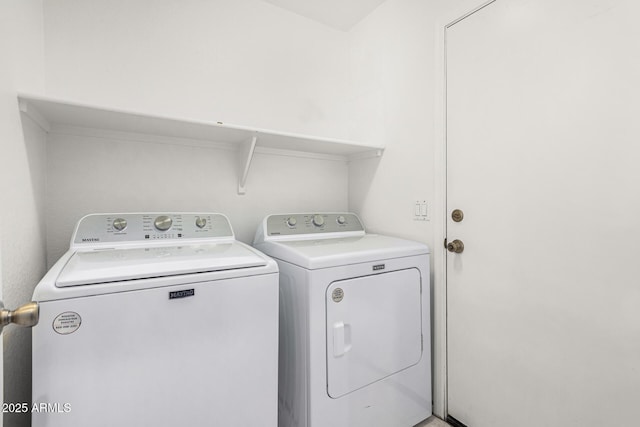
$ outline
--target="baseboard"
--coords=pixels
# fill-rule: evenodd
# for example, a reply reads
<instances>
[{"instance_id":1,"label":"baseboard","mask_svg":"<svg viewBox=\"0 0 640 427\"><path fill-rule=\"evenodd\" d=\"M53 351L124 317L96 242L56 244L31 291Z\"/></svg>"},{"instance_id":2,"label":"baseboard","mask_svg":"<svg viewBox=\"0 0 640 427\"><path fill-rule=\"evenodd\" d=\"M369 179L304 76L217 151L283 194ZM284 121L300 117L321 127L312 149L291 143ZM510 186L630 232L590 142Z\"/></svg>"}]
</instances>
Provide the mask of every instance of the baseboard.
<instances>
[{"instance_id":1,"label":"baseboard","mask_svg":"<svg viewBox=\"0 0 640 427\"><path fill-rule=\"evenodd\" d=\"M453 427L468 427L468 426L454 418L449 415L448 414L445 421Z\"/></svg>"}]
</instances>

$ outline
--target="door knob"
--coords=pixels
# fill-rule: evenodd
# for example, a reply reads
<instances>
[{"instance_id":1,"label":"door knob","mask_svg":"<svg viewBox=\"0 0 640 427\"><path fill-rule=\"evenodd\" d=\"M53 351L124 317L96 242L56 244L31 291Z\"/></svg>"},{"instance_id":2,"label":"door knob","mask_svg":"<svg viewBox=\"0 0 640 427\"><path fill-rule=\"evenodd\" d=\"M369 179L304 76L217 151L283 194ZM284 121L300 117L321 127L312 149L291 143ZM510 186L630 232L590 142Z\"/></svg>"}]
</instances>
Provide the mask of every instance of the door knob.
<instances>
[{"instance_id":1,"label":"door knob","mask_svg":"<svg viewBox=\"0 0 640 427\"><path fill-rule=\"evenodd\" d=\"M12 311L5 309L0 303L0 332L2 331L3 327L11 323L13 323L25 327L33 327L38 323L39 317L39 307L37 302L30 302Z\"/></svg>"},{"instance_id":2,"label":"door knob","mask_svg":"<svg viewBox=\"0 0 640 427\"><path fill-rule=\"evenodd\" d=\"M464 250L464 245L462 241L457 239L450 242L447 245L447 249L449 252L456 253L462 253Z\"/></svg>"}]
</instances>

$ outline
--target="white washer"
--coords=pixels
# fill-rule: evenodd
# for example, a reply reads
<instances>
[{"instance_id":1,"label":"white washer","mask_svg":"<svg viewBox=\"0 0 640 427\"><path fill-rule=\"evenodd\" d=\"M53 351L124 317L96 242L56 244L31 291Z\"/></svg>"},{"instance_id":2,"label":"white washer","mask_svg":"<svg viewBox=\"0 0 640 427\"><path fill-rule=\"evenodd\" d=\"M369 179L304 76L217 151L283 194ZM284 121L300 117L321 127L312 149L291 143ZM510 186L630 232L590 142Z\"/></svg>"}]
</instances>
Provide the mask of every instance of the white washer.
<instances>
[{"instance_id":1,"label":"white washer","mask_svg":"<svg viewBox=\"0 0 640 427\"><path fill-rule=\"evenodd\" d=\"M277 374L278 272L276 263L254 249L235 240L230 223L224 215L209 213L132 213L88 215L80 220L73 235L70 249L51 269L34 290L33 299L39 303L40 319L33 331L33 427L140 426L277 426Z\"/></svg>"},{"instance_id":2,"label":"white washer","mask_svg":"<svg viewBox=\"0 0 640 427\"><path fill-rule=\"evenodd\" d=\"M432 411L431 388L429 247L419 243L380 235L366 234L358 216L348 213L270 215L264 219L256 234L254 246L277 261L280 269L279 427L410 427L430 416Z\"/></svg>"}]
</instances>

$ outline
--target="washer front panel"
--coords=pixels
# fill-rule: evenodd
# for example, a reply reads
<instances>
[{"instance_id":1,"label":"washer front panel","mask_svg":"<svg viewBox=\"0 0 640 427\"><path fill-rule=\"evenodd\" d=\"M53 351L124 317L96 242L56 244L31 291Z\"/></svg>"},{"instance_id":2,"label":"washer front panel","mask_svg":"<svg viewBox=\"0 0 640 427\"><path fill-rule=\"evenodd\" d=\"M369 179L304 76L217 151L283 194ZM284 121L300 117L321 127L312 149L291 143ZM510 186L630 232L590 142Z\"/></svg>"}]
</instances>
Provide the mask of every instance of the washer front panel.
<instances>
[{"instance_id":1,"label":"washer front panel","mask_svg":"<svg viewBox=\"0 0 640 427\"><path fill-rule=\"evenodd\" d=\"M144 426L164 427L183 426L277 426L278 306L278 274L204 282L184 282L172 286L95 296L40 302L40 322L33 329L33 403L70 404L69 412L33 412L33 427ZM75 329L62 336L56 329L58 317L77 315Z\"/></svg>"}]
</instances>

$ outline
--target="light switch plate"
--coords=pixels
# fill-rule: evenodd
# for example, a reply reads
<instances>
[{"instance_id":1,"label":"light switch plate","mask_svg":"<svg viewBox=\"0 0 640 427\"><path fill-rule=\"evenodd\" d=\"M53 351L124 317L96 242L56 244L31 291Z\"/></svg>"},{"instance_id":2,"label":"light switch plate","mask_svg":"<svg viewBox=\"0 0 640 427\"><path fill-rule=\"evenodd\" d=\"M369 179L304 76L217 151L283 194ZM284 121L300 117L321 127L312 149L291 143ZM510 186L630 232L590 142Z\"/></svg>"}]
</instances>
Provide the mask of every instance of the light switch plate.
<instances>
[{"instance_id":1,"label":"light switch plate","mask_svg":"<svg viewBox=\"0 0 640 427\"><path fill-rule=\"evenodd\" d=\"M429 213L430 215L430 210L426 200L416 200L414 203L414 220L419 221L428 221L430 218Z\"/></svg>"}]
</instances>

